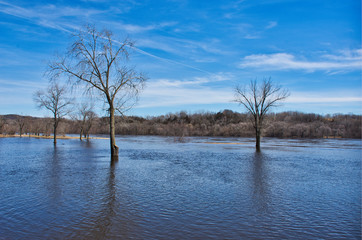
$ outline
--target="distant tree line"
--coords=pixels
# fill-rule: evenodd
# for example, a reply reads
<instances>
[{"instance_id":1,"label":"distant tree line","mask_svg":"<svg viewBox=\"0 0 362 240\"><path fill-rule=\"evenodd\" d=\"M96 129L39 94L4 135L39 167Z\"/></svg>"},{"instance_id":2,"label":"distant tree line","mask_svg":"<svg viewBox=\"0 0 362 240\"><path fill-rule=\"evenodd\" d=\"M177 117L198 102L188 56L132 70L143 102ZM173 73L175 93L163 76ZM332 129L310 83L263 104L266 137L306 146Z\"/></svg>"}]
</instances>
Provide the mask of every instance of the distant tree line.
<instances>
[{"instance_id":1,"label":"distant tree line","mask_svg":"<svg viewBox=\"0 0 362 240\"><path fill-rule=\"evenodd\" d=\"M183 111L159 116L146 118L134 116L124 117L116 117L115 122L115 131L117 135L149 135L172 136L179 138L190 136L213 136L236 137L254 137L255 133L250 116L245 113L239 113L227 110L218 113L204 112L189 114ZM348 114L320 115L311 113L309 114L298 112L284 112L280 113L270 113L265 116L265 128L262 137L290 138L361 138L361 115ZM31 134L36 135L51 135L53 132L53 120L50 118L37 118L28 116L10 115L0 116L0 133L9 135L16 134L27 135ZM110 122L108 117L101 117L93 116L88 119L85 128L85 122L75 119L63 119L59 124L58 129L59 135L72 134L82 134L86 136L90 134L109 134L109 126Z\"/></svg>"}]
</instances>

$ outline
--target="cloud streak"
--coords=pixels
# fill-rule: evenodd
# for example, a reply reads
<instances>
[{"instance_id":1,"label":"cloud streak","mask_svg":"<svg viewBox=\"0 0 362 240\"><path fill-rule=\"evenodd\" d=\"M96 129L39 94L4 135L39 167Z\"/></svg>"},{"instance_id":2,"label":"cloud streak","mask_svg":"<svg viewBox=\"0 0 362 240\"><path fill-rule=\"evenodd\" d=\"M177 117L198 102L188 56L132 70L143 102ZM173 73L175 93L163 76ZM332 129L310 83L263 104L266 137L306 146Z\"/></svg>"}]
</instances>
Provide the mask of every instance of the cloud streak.
<instances>
[{"instance_id":1,"label":"cloud streak","mask_svg":"<svg viewBox=\"0 0 362 240\"><path fill-rule=\"evenodd\" d=\"M295 96L297 97L290 97L290 99L287 99L286 102L289 103L341 103L356 102L360 102L362 101L362 97L306 97L298 96L300 97Z\"/></svg>"},{"instance_id":2,"label":"cloud streak","mask_svg":"<svg viewBox=\"0 0 362 240\"><path fill-rule=\"evenodd\" d=\"M288 53L262 54L255 54L244 57L239 66L241 68L255 68L269 70L302 70L314 72L314 71L321 70L329 71L334 70L356 70L361 69L362 63L362 50L360 49L350 51L342 51L342 54L338 55L325 55L321 57L327 60L311 61L299 59L293 55Z\"/></svg>"},{"instance_id":3,"label":"cloud streak","mask_svg":"<svg viewBox=\"0 0 362 240\"><path fill-rule=\"evenodd\" d=\"M30 8L26 8L11 4L0 0L0 12L8 15L31 21L38 25L43 27L55 29L65 32L72 33L67 27L67 21L62 21L63 18L72 17L79 18L86 17L90 17L96 14L104 13L104 11L88 9L79 8L63 7L60 8L54 5L50 4L43 6Z\"/></svg>"},{"instance_id":4,"label":"cloud streak","mask_svg":"<svg viewBox=\"0 0 362 240\"><path fill-rule=\"evenodd\" d=\"M205 77L197 77L190 79L181 80L163 79L157 79L147 86L141 96L140 102L138 106L139 108L154 107L165 107L185 105L231 103L233 96L233 90L227 87L223 88L213 88L208 85L217 82L228 81L231 77L231 75L227 73L220 73Z\"/></svg>"},{"instance_id":5,"label":"cloud streak","mask_svg":"<svg viewBox=\"0 0 362 240\"><path fill-rule=\"evenodd\" d=\"M111 26L112 28L117 29L124 31L128 33L136 34L148 32L155 30L164 30L165 28L172 27L176 26L179 23L175 21L161 21L163 22L149 24L141 25L136 24L128 23L121 21L115 21L108 19L109 20L105 20L101 21L101 23L107 26Z\"/></svg>"},{"instance_id":6,"label":"cloud streak","mask_svg":"<svg viewBox=\"0 0 362 240\"><path fill-rule=\"evenodd\" d=\"M159 107L175 107L185 105L220 104L229 104L233 102L234 94L234 89L230 86L219 88L215 88L211 87L214 82L230 81L233 77L230 73L220 73L209 77L195 77L191 79L178 80L166 79L158 79L149 84L142 94L138 108ZM295 92L289 97L285 101L286 104L305 104L352 103L357 103L362 102L362 98L358 92L335 92L330 92L319 93L303 92Z\"/></svg>"},{"instance_id":7,"label":"cloud streak","mask_svg":"<svg viewBox=\"0 0 362 240\"><path fill-rule=\"evenodd\" d=\"M279 24L275 21L270 21L266 27L264 28L269 29L271 29L277 26Z\"/></svg>"},{"instance_id":8,"label":"cloud streak","mask_svg":"<svg viewBox=\"0 0 362 240\"><path fill-rule=\"evenodd\" d=\"M42 27L54 29L68 33L72 33L79 30L79 27L71 24L67 21L62 21L64 17L90 17L98 14L105 13L105 11L88 9L64 7L60 8L53 5L48 5L37 8L30 8L28 9L11 4L0 0L0 12L13 16L31 21L36 24ZM142 26L131 24L120 23L119 26L128 32L137 33L154 30L176 25L178 22L161 22L161 23L152 25ZM161 61L167 62L178 65L201 72L206 73L211 75L212 73L188 64L162 57L157 56L139 48L133 47L137 52L143 55L152 57ZM172 50L171 44L164 44L147 40L140 40L141 45L160 49L168 52L181 53L181 51ZM219 52L217 49L205 44L199 43L199 47L206 51L215 52L215 51Z\"/></svg>"}]
</instances>

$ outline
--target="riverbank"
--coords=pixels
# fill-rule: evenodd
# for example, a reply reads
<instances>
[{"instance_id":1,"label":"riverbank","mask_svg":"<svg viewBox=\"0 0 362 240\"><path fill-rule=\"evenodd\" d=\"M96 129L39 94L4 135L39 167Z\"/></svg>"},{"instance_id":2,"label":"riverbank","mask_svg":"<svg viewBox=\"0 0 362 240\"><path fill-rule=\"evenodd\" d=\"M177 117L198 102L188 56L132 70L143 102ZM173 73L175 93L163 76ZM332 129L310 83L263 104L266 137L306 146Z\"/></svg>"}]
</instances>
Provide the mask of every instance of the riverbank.
<instances>
[{"instance_id":1,"label":"riverbank","mask_svg":"<svg viewBox=\"0 0 362 240\"><path fill-rule=\"evenodd\" d=\"M9 135L0 134L0 138L18 138L22 137L24 138L28 137L33 138L52 139L53 139L53 136L49 136L39 135L41 136L31 134L29 135L24 135L20 136L19 134ZM72 136L61 135L57 136L57 139L79 139L79 136ZM98 137L91 137L88 139L108 139L110 138ZM85 140L87 139L85 138L81 138Z\"/></svg>"}]
</instances>

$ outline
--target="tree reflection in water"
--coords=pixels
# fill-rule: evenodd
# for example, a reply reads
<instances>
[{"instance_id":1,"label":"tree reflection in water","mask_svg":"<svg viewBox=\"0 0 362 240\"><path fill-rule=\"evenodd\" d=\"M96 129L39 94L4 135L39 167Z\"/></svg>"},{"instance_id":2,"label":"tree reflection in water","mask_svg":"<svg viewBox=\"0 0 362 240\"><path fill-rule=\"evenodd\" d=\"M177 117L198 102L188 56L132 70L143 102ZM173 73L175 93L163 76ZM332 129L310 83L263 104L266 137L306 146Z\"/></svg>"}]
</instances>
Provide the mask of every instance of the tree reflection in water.
<instances>
[{"instance_id":1,"label":"tree reflection in water","mask_svg":"<svg viewBox=\"0 0 362 240\"><path fill-rule=\"evenodd\" d=\"M116 211L118 203L117 200L117 195L116 197L117 192L115 180L115 170L118 163L114 161L111 161L108 174L106 183L105 188L106 191L102 203L100 203L102 207L99 211L99 215L95 221L96 225L94 227L93 233L89 235L98 239L108 237L106 238L112 237L112 232L114 225L114 220L116 216Z\"/></svg>"},{"instance_id":2,"label":"tree reflection in water","mask_svg":"<svg viewBox=\"0 0 362 240\"><path fill-rule=\"evenodd\" d=\"M48 150L48 166L46 169L46 176L43 183L47 191L47 197L44 199L46 208L53 210L47 214L42 215L46 222L52 226L52 231L57 232L58 236L62 238L73 238L104 239L115 238L128 239L137 234L139 228L137 224L141 218L137 208L133 203L132 194L129 190L130 189L128 176L118 161L111 161L111 164L107 166L100 166L97 158L97 154L90 141L79 142L86 151L82 152L82 158L75 159L69 148L66 152L61 145L55 146ZM80 169L85 170L80 174L73 175Z\"/></svg>"},{"instance_id":3,"label":"tree reflection in water","mask_svg":"<svg viewBox=\"0 0 362 240\"><path fill-rule=\"evenodd\" d=\"M61 176L61 166L60 159L61 151L57 145L53 145L48 151L51 152L52 150L51 158L50 156L49 162L50 168L46 168L49 169L49 179L46 179L46 187L48 191L49 197L49 201L52 206L54 206L58 205L61 199L62 193L62 189L60 185Z\"/></svg>"},{"instance_id":4,"label":"tree reflection in water","mask_svg":"<svg viewBox=\"0 0 362 240\"><path fill-rule=\"evenodd\" d=\"M268 207L270 204L270 198L269 187L268 170L265 162L268 160L266 155L265 155L261 152L256 151L253 158L252 165L252 183L253 189L252 191L253 203L256 209L260 212L266 212L268 211Z\"/></svg>"},{"instance_id":5,"label":"tree reflection in water","mask_svg":"<svg viewBox=\"0 0 362 240\"><path fill-rule=\"evenodd\" d=\"M93 230L90 236L96 239L113 238L128 239L136 236L139 227L136 223L140 221L140 217L136 208L132 206L134 202L131 198L131 194L127 190L127 182L123 182L124 173L119 165L118 158L116 161L112 160L109 169L107 182L105 186L106 192L101 204L103 208L99 210L99 215Z\"/></svg>"}]
</instances>

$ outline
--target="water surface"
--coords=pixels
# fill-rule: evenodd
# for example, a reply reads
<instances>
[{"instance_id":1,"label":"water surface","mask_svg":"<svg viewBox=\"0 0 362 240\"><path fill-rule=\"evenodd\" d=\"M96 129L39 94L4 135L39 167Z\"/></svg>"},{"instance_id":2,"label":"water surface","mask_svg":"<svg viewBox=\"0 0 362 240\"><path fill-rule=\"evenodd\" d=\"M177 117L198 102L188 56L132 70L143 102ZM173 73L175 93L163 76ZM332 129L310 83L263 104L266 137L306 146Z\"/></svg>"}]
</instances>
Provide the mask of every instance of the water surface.
<instances>
[{"instance_id":1,"label":"water surface","mask_svg":"<svg viewBox=\"0 0 362 240\"><path fill-rule=\"evenodd\" d=\"M110 165L109 140L93 140L84 143L76 139L60 140L55 148L50 139L0 138L0 239L202 239L360 239L361 233L361 140L293 140L263 139L261 154L255 152L253 139L241 138L188 138L186 142L175 142L173 138L157 137L118 137L117 142L120 148L120 162Z\"/></svg>"}]
</instances>

